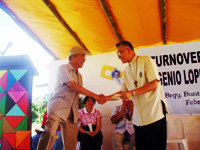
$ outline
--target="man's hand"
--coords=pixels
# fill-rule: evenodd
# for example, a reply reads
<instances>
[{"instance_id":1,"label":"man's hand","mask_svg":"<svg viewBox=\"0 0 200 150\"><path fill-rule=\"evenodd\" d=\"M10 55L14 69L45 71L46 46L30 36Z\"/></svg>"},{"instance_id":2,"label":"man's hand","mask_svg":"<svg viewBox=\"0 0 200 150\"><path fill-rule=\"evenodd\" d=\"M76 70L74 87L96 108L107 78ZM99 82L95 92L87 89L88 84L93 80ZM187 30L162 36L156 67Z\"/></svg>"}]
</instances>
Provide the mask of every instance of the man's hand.
<instances>
[{"instance_id":1,"label":"man's hand","mask_svg":"<svg viewBox=\"0 0 200 150\"><path fill-rule=\"evenodd\" d=\"M99 94L101 95L98 95L98 99L96 99L99 104L104 105L102 104L106 103L106 100L104 95L103 94Z\"/></svg>"},{"instance_id":2,"label":"man's hand","mask_svg":"<svg viewBox=\"0 0 200 150\"><path fill-rule=\"evenodd\" d=\"M131 113L132 116L133 113L134 105L132 100L128 100L127 105L129 106L127 106Z\"/></svg>"},{"instance_id":3,"label":"man's hand","mask_svg":"<svg viewBox=\"0 0 200 150\"><path fill-rule=\"evenodd\" d=\"M122 110L125 111L127 108L127 100L124 100L123 98L122 102L123 102L122 106Z\"/></svg>"},{"instance_id":4,"label":"man's hand","mask_svg":"<svg viewBox=\"0 0 200 150\"><path fill-rule=\"evenodd\" d=\"M121 97L119 98L124 99L130 99L133 95L132 91L121 91L117 93L121 94Z\"/></svg>"}]
</instances>

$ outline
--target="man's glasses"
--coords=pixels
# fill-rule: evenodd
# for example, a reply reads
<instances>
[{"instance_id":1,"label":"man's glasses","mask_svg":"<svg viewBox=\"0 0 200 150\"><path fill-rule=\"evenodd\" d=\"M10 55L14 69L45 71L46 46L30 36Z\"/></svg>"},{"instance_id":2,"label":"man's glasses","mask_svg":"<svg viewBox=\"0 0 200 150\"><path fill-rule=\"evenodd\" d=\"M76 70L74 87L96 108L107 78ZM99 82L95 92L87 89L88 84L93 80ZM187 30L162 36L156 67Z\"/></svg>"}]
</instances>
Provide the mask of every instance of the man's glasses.
<instances>
[{"instance_id":1,"label":"man's glasses","mask_svg":"<svg viewBox=\"0 0 200 150\"><path fill-rule=\"evenodd\" d=\"M128 48L125 49L121 51L119 51L118 50L117 55L120 56L122 55L120 54L126 50L128 50Z\"/></svg>"}]
</instances>

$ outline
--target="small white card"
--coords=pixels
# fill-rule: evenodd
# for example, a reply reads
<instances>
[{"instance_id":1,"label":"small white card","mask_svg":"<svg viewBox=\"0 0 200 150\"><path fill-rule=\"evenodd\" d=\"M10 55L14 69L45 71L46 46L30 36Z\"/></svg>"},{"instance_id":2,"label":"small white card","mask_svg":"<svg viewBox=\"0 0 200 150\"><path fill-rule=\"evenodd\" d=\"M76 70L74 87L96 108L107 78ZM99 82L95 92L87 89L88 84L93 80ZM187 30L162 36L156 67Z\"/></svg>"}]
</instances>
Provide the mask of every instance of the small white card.
<instances>
[{"instance_id":1,"label":"small white card","mask_svg":"<svg viewBox=\"0 0 200 150\"><path fill-rule=\"evenodd\" d=\"M115 94L110 98L116 99L120 99L121 98L121 94Z\"/></svg>"},{"instance_id":2,"label":"small white card","mask_svg":"<svg viewBox=\"0 0 200 150\"><path fill-rule=\"evenodd\" d=\"M92 125L93 124L88 124L90 132L93 132Z\"/></svg>"}]
</instances>

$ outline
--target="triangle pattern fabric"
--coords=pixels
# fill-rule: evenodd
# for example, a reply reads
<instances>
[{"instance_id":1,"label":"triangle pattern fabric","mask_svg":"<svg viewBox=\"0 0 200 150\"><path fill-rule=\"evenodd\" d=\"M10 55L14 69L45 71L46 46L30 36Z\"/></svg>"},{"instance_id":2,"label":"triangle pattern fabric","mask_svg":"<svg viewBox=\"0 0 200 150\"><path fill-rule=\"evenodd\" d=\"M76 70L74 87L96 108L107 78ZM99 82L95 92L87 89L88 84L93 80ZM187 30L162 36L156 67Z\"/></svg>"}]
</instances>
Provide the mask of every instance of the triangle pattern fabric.
<instances>
[{"instance_id":1,"label":"triangle pattern fabric","mask_svg":"<svg viewBox=\"0 0 200 150\"><path fill-rule=\"evenodd\" d=\"M25 91L21 91L19 92L7 92L10 96L15 102L16 104L22 96L27 92Z\"/></svg>"},{"instance_id":2,"label":"triangle pattern fabric","mask_svg":"<svg viewBox=\"0 0 200 150\"><path fill-rule=\"evenodd\" d=\"M25 116L25 115L22 110L18 107L17 103L15 106L14 104L14 107L5 115L8 116Z\"/></svg>"},{"instance_id":3,"label":"triangle pattern fabric","mask_svg":"<svg viewBox=\"0 0 200 150\"><path fill-rule=\"evenodd\" d=\"M5 93L5 91L0 85L0 93Z\"/></svg>"},{"instance_id":4,"label":"triangle pattern fabric","mask_svg":"<svg viewBox=\"0 0 200 150\"><path fill-rule=\"evenodd\" d=\"M15 129L15 131L24 130L28 130L28 118L26 115L25 117L19 124Z\"/></svg>"},{"instance_id":5,"label":"triangle pattern fabric","mask_svg":"<svg viewBox=\"0 0 200 150\"><path fill-rule=\"evenodd\" d=\"M2 137L2 131L3 123L3 119L1 117L0 122L0 130L1 128L0 133L0 140Z\"/></svg>"},{"instance_id":6,"label":"triangle pattern fabric","mask_svg":"<svg viewBox=\"0 0 200 150\"><path fill-rule=\"evenodd\" d=\"M24 116L5 116L5 117L10 124L13 128L16 128L19 123L26 117Z\"/></svg>"},{"instance_id":7,"label":"triangle pattern fabric","mask_svg":"<svg viewBox=\"0 0 200 150\"><path fill-rule=\"evenodd\" d=\"M6 95L6 100L5 113L6 114L14 107L15 103L12 99L7 93Z\"/></svg>"},{"instance_id":8,"label":"triangle pattern fabric","mask_svg":"<svg viewBox=\"0 0 200 150\"><path fill-rule=\"evenodd\" d=\"M10 71L17 81L18 80L27 72L27 69L22 70L22 69L18 70L10 70Z\"/></svg>"},{"instance_id":9,"label":"triangle pattern fabric","mask_svg":"<svg viewBox=\"0 0 200 150\"><path fill-rule=\"evenodd\" d=\"M2 141L2 150L11 150L12 148L12 147L3 136Z\"/></svg>"},{"instance_id":10,"label":"triangle pattern fabric","mask_svg":"<svg viewBox=\"0 0 200 150\"><path fill-rule=\"evenodd\" d=\"M4 93L0 93L0 99L6 94Z\"/></svg>"},{"instance_id":11,"label":"triangle pattern fabric","mask_svg":"<svg viewBox=\"0 0 200 150\"><path fill-rule=\"evenodd\" d=\"M30 95L32 94L30 90L32 90L33 89L29 86L32 86L32 78L29 77L33 74L30 73L26 67L25 69L21 69L19 70L15 69L9 70L0 70L0 149L6 150L17 149L24 149L30 150L31 146L31 131L28 129L30 124L29 125L30 118L28 117L29 111L29 91L30 91Z\"/></svg>"},{"instance_id":12,"label":"triangle pattern fabric","mask_svg":"<svg viewBox=\"0 0 200 150\"><path fill-rule=\"evenodd\" d=\"M1 76L1 72L2 72L1 70L0 72L0 87L2 87L4 91L6 91L7 79L7 71L3 71L5 73Z\"/></svg>"},{"instance_id":13,"label":"triangle pattern fabric","mask_svg":"<svg viewBox=\"0 0 200 150\"><path fill-rule=\"evenodd\" d=\"M17 104L22 111L23 111L26 116L28 112L28 92L26 92L22 98L21 98Z\"/></svg>"},{"instance_id":14,"label":"triangle pattern fabric","mask_svg":"<svg viewBox=\"0 0 200 150\"><path fill-rule=\"evenodd\" d=\"M26 91L20 83L19 81L16 81L13 85L8 91L9 92L13 92Z\"/></svg>"},{"instance_id":15,"label":"triangle pattern fabric","mask_svg":"<svg viewBox=\"0 0 200 150\"><path fill-rule=\"evenodd\" d=\"M15 148L20 149L29 149L30 147L30 141L31 135L30 137L31 134L28 135L28 136L24 138L24 140Z\"/></svg>"},{"instance_id":16,"label":"triangle pattern fabric","mask_svg":"<svg viewBox=\"0 0 200 150\"><path fill-rule=\"evenodd\" d=\"M16 139L16 133L7 133L2 135L6 140L12 147L14 150L15 148L16 143L15 145Z\"/></svg>"},{"instance_id":17,"label":"triangle pattern fabric","mask_svg":"<svg viewBox=\"0 0 200 150\"><path fill-rule=\"evenodd\" d=\"M24 77L23 75L19 81L21 84L26 90L27 91L31 90L30 89L30 86L32 86L32 80L30 78L30 74L28 70L24 75Z\"/></svg>"},{"instance_id":18,"label":"triangle pattern fabric","mask_svg":"<svg viewBox=\"0 0 200 150\"><path fill-rule=\"evenodd\" d=\"M0 78L8 71L6 70L0 70Z\"/></svg>"},{"instance_id":19,"label":"triangle pattern fabric","mask_svg":"<svg viewBox=\"0 0 200 150\"><path fill-rule=\"evenodd\" d=\"M8 91L13 85L16 81L16 80L10 72L8 70L7 75L7 87L6 91Z\"/></svg>"},{"instance_id":20,"label":"triangle pattern fabric","mask_svg":"<svg viewBox=\"0 0 200 150\"><path fill-rule=\"evenodd\" d=\"M5 115L5 110L6 98L6 94L3 94L5 95L1 98L0 99L0 113L3 115ZM0 114L0 116L1 116L1 115Z\"/></svg>"},{"instance_id":21,"label":"triangle pattern fabric","mask_svg":"<svg viewBox=\"0 0 200 150\"><path fill-rule=\"evenodd\" d=\"M3 133L13 133L16 131L14 129L4 117L3 118L3 128L2 129Z\"/></svg>"},{"instance_id":22,"label":"triangle pattern fabric","mask_svg":"<svg viewBox=\"0 0 200 150\"><path fill-rule=\"evenodd\" d=\"M21 142L28 136L30 135L31 131L16 131L16 147L18 147Z\"/></svg>"}]
</instances>

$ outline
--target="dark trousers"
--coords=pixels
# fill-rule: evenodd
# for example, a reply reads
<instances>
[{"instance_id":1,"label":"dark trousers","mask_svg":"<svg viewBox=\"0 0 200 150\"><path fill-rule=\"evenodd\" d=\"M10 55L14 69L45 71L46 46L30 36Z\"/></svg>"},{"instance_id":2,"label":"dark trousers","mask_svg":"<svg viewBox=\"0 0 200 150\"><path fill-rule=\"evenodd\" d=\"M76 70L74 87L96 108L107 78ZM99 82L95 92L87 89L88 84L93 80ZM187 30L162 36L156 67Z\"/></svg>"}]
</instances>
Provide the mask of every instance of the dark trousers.
<instances>
[{"instance_id":1,"label":"dark trousers","mask_svg":"<svg viewBox=\"0 0 200 150\"><path fill-rule=\"evenodd\" d=\"M166 117L163 118L153 123L148 125L142 126L135 126L134 124L135 131L135 135L136 149L139 150L166 150L167 138L166 118Z\"/></svg>"},{"instance_id":2,"label":"dark trousers","mask_svg":"<svg viewBox=\"0 0 200 150\"><path fill-rule=\"evenodd\" d=\"M38 133L32 137L32 146L31 150L37 150L37 146L41 135L43 132L40 132Z\"/></svg>"},{"instance_id":3,"label":"dark trousers","mask_svg":"<svg viewBox=\"0 0 200 150\"><path fill-rule=\"evenodd\" d=\"M89 136L89 135L84 133L78 132L78 141L80 141L80 144L81 150L101 150L101 146L103 142L103 136L101 131L100 131L93 137ZM82 126L83 129L87 131L89 131L89 127L87 126ZM96 127L97 126L93 126L93 131L95 131Z\"/></svg>"}]
</instances>

